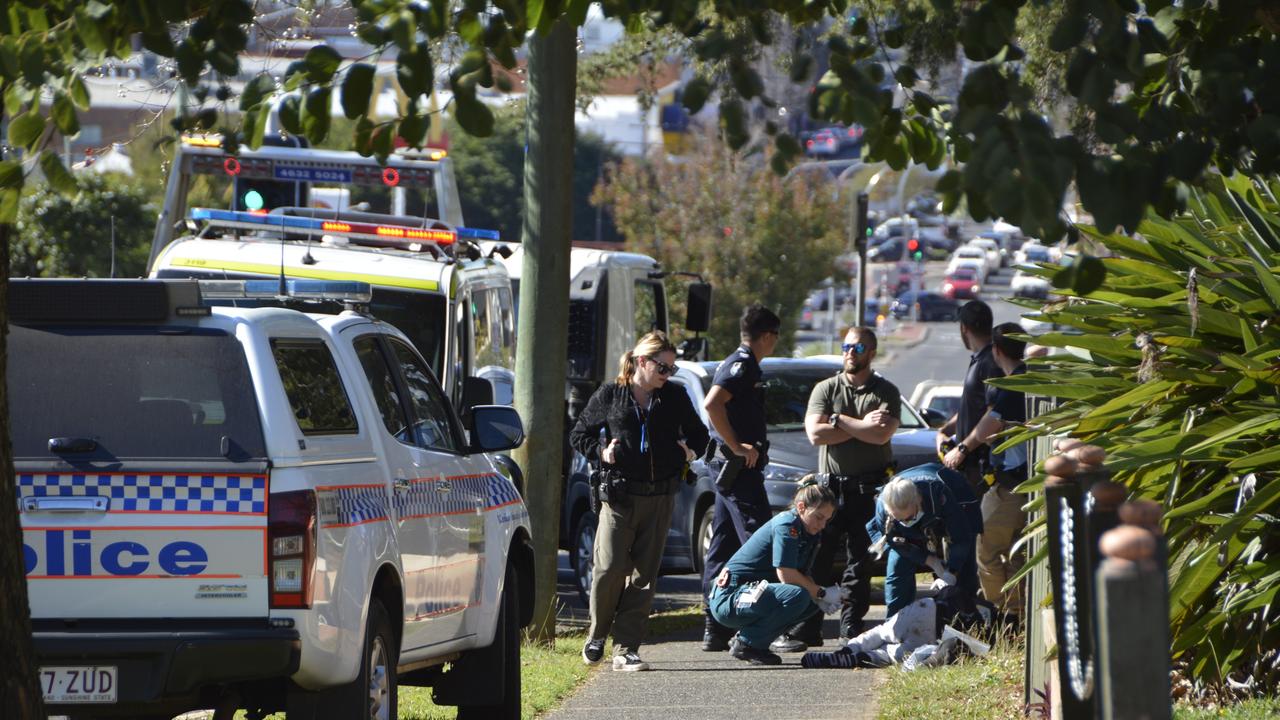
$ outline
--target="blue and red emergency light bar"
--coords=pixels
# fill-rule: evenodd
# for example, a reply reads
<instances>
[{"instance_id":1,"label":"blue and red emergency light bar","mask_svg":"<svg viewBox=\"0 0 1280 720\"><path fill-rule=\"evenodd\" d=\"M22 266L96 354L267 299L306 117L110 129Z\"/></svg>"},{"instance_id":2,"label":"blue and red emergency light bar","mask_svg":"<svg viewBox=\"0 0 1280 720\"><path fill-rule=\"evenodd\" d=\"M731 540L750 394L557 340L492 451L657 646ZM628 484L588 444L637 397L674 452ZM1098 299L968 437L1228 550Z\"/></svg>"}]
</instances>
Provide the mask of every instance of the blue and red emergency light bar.
<instances>
[{"instance_id":1,"label":"blue and red emergency light bar","mask_svg":"<svg viewBox=\"0 0 1280 720\"><path fill-rule=\"evenodd\" d=\"M424 242L442 246L454 244L459 238L475 240L499 240L499 233L492 230L459 227L455 230L439 228L419 228L390 224L378 224L305 217L203 208L192 208L191 219L220 227L255 231L272 230L309 235L331 235L360 240L370 240L398 246Z\"/></svg>"}]
</instances>

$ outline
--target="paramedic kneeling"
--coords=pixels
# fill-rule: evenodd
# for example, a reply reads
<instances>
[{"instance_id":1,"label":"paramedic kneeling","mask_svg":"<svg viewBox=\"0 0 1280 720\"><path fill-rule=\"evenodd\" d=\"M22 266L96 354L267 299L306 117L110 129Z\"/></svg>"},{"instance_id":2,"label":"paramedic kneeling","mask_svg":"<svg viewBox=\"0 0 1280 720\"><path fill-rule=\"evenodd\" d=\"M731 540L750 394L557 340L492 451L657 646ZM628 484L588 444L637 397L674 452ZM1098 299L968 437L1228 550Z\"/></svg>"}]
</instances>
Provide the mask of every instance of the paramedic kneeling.
<instances>
[{"instance_id":1,"label":"paramedic kneeling","mask_svg":"<svg viewBox=\"0 0 1280 720\"><path fill-rule=\"evenodd\" d=\"M914 600L916 592L915 574L928 568L938 577L934 588L958 585L963 603L972 606L978 587L975 553L976 536L981 531L980 516L974 519L972 510L961 505L972 497L958 498L954 490L968 489L962 475L934 464L918 467L900 474L885 485L877 499L874 518L866 525L874 553L880 553L887 548L889 553L885 576L886 617L891 617ZM941 474L950 474L955 482L949 483Z\"/></svg>"},{"instance_id":2,"label":"paramedic kneeling","mask_svg":"<svg viewBox=\"0 0 1280 720\"><path fill-rule=\"evenodd\" d=\"M769 644L788 627L815 612L830 613L840 608L841 592L839 586L819 587L807 574L818 546L821 532L835 512L835 498L828 488L818 485L811 474L801 481L792 508L779 514L754 533L732 557L715 580L709 596L709 607L712 617L723 626L739 630L729 652L736 658L757 665L779 665L782 658L768 650Z\"/></svg>"}]
</instances>

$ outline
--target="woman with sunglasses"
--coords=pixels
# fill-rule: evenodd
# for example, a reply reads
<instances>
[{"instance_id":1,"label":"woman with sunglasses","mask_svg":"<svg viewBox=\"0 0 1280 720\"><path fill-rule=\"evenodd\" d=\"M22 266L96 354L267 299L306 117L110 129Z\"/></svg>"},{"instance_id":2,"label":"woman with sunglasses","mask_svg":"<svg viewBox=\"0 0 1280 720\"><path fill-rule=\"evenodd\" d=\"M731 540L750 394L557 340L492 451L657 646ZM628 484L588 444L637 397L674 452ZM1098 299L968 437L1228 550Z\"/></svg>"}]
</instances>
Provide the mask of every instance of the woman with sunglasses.
<instances>
[{"instance_id":1,"label":"woman with sunglasses","mask_svg":"<svg viewBox=\"0 0 1280 720\"><path fill-rule=\"evenodd\" d=\"M637 654L645 632L676 494L688 462L704 452L710 437L682 386L666 382L676 369L676 351L663 332L654 331L641 338L634 349L623 354L616 382L603 384L588 401L569 437L573 447L616 479L601 507L594 546L589 631L582 655L585 662L594 665L602 660L606 638L612 633L614 641L613 669L625 672L649 669Z\"/></svg>"}]
</instances>

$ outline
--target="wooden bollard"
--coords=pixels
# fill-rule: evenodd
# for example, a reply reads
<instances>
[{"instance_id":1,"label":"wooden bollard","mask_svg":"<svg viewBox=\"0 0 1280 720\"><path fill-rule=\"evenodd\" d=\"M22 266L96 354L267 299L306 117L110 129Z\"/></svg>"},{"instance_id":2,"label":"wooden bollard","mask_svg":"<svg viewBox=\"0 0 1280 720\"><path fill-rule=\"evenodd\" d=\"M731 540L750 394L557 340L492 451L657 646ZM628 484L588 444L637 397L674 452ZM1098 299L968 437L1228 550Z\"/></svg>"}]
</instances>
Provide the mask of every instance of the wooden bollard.
<instances>
[{"instance_id":1,"label":"wooden bollard","mask_svg":"<svg viewBox=\"0 0 1280 720\"><path fill-rule=\"evenodd\" d=\"M1097 612L1099 631L1100 686L1102 717L1111 720L1163 720L1172 717L1169 672L1168 594L1162 537L1145 526L1126 523L1107 532L1101 537L1100 547L1104 557L1096 575ZM1150 522L1153 518L1151 507L1138 503L1127 503L1119 509L1119 517ZM1153 523L1158 527L1159 513L1157 505Z\"/></svg>"},{"instance_id":2,"label":"wooden bollard","mask_svg":"<svg viewBox=\"0 0 1280 720\"><path fill-rule=\"evenodd\" d=\"M1096 446L1089 446L1074 440L1061 440L1056 444L1060 454L1045 459L1045 510L1048 523L1048 555L1053 598L1062 717L1066 720L1091 720L1097 716L1094 609L1094 570L1098 533L1091 529L1090 516L1100 499L1107 509L1107 524L1116 522L1116 504L1114 494L1106 483L1105 450ZM1091 492L1096 486L1101 497Z\"/></svg>"}]
</instances>

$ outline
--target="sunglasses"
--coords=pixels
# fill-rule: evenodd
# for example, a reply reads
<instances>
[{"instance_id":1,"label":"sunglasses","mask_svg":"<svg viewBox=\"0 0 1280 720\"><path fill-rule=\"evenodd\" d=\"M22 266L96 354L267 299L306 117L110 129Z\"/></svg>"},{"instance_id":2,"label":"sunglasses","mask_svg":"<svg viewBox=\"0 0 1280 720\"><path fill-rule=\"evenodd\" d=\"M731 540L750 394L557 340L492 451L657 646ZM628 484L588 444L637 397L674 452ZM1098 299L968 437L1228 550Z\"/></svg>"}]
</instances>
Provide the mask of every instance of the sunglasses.
<instances>
[{"instance_id":1,"label":"sunglasses","mask_svg":"<svg viewBox=\"0 0 1280 720\"><path fill-rule=\"evenodd\" d=\"M865 344L861 342L855 343L845 343L841 345L842 353L847 354L852 351L855 354L861 354L865 352L866 348Z\"/></svg>"},{"instance_id":2,"label":"sunglasses","mask_svg":"<svg viewBox=\"0 0 1280 720\"><path fill-rule=\"evenodd\" d=\"M675 373L677 368L662 362L655 358L646 356L647 359L655 365L658 373L663 376L669 376Z\"/></svg>"}]
</instances>

